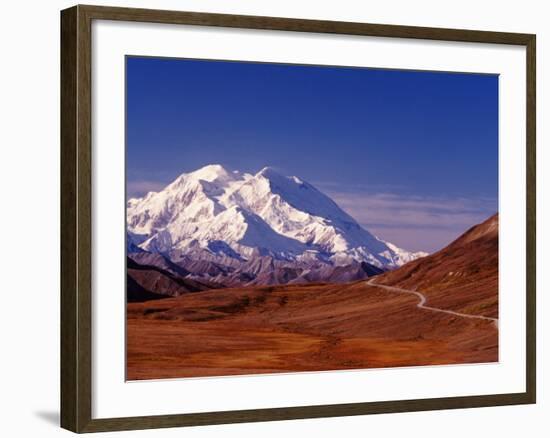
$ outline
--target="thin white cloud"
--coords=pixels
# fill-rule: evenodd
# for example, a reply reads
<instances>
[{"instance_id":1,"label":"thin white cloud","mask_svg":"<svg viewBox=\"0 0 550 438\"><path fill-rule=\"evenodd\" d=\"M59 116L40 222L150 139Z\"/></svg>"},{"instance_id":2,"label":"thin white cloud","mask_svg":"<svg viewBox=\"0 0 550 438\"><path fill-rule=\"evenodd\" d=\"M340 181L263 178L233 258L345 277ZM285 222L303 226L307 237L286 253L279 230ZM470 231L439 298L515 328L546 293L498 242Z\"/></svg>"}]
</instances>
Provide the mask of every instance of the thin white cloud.
<instances>
[{"instance_id":1,"label":"thin white cloud","mask_svg":"<svg viewBox=\"0 0 550 438\"><path fill-rule=\"evenodd\" d=\"M484 220L497 211L497 199L480 197L475 199L434 197L410 196L391 193L354 193L343 191L325 190L325 193L362 225L370 231L376 234L381 238L411 250L419 250L434 251L443 247L472 226Z\"/></svg>"}]
</instances>

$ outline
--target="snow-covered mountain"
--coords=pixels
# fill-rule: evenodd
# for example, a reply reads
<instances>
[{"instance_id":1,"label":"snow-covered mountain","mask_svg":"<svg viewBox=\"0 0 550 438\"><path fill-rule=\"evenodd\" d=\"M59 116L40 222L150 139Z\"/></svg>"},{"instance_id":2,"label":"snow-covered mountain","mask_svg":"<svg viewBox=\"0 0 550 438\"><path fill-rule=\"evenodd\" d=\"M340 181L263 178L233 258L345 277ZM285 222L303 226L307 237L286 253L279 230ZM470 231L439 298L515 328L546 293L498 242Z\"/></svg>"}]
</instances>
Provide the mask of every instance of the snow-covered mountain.
<instances>
[{"instance_id":1,"label":"snow-covered mountain","mask_svg":"<svg viewBox=\"0 0 550 438\"><path fill-rule=\"evenodd\" d=\"M149 193L142 198L127 200L128 252L143 250L150 253L170 254L171 258L198 254L202 260L223 258L226 265L233 260L241 263L266 256L275 260L302 264L318 262L335 266L345 266L362 261L382 269L391 269L427 254L408 252L376 237L362 227L333 201L310 184L295 176L287 177L268 167L253 175L236 171L229 171L220 165L208 165L193 172L181 175L161 191Z\"/></svg>"}]
</instances>

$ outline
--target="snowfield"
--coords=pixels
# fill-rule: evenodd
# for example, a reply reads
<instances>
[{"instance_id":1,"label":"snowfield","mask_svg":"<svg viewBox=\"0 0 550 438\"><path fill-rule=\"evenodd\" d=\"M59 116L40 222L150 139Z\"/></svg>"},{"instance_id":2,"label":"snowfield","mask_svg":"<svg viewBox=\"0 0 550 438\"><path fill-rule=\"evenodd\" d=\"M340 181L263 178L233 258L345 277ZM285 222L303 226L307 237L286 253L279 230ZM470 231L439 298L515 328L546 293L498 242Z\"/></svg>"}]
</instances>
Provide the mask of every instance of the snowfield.
<instances>
[{"instance_id":1,"label":"snowfield","mask_svg":"<svg viewBox=\"0 0 550 438\"><path fill-rule=\"evenodd\" d=\"M166 254L206 254L244 261L261 256L267 256L284 261L318 261L338 266L348 265L353 262L365 262L382 269L392 269L427 254L422 252L412 253L376 237L362 227L330 198L305 181L295 176L286 177L267 166L254 175L237 171L229 171L220 165L213 164L180 176L160 192L149 192L144 198L127 200L128 252L143 251Z\"/></svg>"}]
</instances>

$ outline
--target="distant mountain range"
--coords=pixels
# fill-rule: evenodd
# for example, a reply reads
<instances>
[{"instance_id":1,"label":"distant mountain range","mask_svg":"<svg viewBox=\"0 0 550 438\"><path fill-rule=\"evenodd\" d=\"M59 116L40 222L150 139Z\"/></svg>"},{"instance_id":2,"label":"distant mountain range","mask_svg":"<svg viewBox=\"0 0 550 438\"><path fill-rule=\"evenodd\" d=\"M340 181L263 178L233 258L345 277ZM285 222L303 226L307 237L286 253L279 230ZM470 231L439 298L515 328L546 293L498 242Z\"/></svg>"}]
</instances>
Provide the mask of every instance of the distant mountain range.
<instances>
[{"instance_id":1,"label":"distant mountain range","mask_svg":"<svg viewBox=\"0 0 550 438\"><path fill-rule=\"evenodd\" d=\"M345 282L366 278L427 255L422 252L408 252L375 236L361 226L331 199L309 183L295 176L287 177L268 167L253 175L237 171L229 171L220 165L209 165L192 172L181 175L161 191L149 193L142 198L127 200L127 248L132 283L143 286L143 270L135 266L156 267L154 277L162 275L194 282L190 288L209 288L218 286L263 285L314 282ZM166 280L170 293L162 292L161 287L150 282L146 291L163 295L177 294L189 287ZM138 271L141 282L135 278Z\"/></svg>"}]
</instances>

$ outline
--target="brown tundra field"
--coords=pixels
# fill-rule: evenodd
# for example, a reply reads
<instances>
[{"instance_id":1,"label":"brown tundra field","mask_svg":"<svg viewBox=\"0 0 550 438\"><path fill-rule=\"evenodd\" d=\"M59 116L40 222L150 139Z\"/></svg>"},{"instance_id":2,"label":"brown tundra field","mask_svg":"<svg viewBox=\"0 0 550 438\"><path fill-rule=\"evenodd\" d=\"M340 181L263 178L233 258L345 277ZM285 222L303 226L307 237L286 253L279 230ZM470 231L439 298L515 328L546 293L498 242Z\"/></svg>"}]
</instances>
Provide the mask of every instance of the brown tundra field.
<instances>
[{"instance_id":1,"label":"brown tundra field","mask_svg":"<svg viewBox=\"0 0 550 438\"><path fill-rule=\"evenodd\" d=\"M398 269L364 280L342 284L310 284L214 289L188 293L175 297L127 303L127 380L351 369L498 362L498 216L494 215L483 223L471 229L441 251L409 263Z\"/></svg>"}]
</instances>

